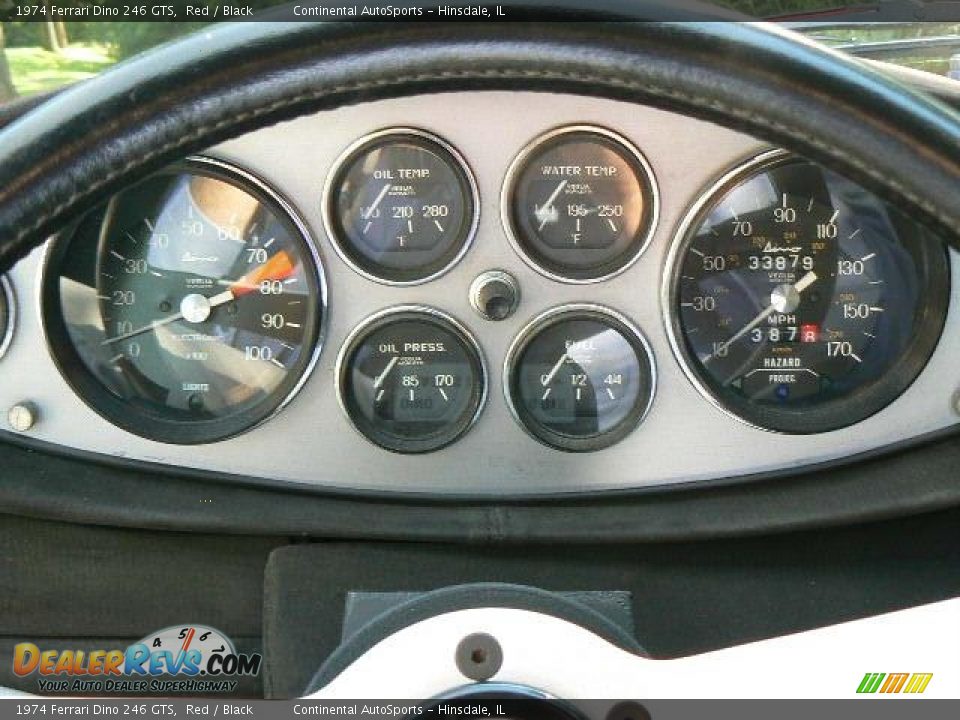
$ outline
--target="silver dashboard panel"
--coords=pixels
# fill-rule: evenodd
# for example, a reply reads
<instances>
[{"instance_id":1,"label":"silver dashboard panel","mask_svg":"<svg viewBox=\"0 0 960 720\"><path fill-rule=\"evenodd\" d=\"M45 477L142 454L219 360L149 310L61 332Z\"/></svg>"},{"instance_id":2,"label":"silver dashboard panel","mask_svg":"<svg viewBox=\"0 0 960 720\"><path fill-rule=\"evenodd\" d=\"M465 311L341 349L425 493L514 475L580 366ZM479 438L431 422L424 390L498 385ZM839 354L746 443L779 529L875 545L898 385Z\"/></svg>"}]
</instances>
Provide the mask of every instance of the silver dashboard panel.
<instances>
[{"instance_id":1,"label":"silver dashboard panel","mask_svg":"<svg viewBox=\"0 0 960 720\"><path fill-rule=\"evenodd\" d=\"M330 301L325 345L316 368L292 402L273 420L233 439L207 445L177 446L148 441L112 426L84 404L61 377L47 349L39 313L40 249L12 270L11 279L19 302L17 334L1 361L0 409L27 401L38 407L39 421L25 434L36 440L103 455L319 487L403 493L430 493L496 496L565 493L660 486L784 470L859 454L960 423L953 406L960 380L960 292L952 295L944 336L925 370L902 396L880 413L854 426L820 435L783 435L760 430L734 420L705 400L684 374L671 349L660 306L660 285L666 257L682 217L705 189L727 170L767 148L754 139L704 122L645 107L598 99L537 93L477 92L414 97L358 105L305 117L251 133L205 153L245 168L285 196L298 210L311 231L325 267ZM661 196L660 218L651 243L640 259L622 274L601 283L581 285L553 281L537 272L515 253L501 224L500 190L513 159L532 139L555 127L591 123L622 134L642 151L652 167ZM329 170L345 148L364 134L395 126L418 127L444 138L463 155L476 177L481 198L477 238L465 257L445 275L422 285L396 288L365 278L342 261L324 231L321 198ZM607 305L629 318L649 339L658 370L657 393L645 422L622 442L596 453L572 454L550 449L528 436L513 420L501 389L503 360L514 337L532 318L560 304L586 302ZM365 317L400 304L430 305L451 315L468 327L482 346L489 372L487 405L473 428L455 444L427 455L399 455L377 447L356 432L338 404L334 383L336 358L344 340ZM519 280L523 298L515 315L501 322L484 321L470 306L469 287L478 274L491 269L507 270ZM951 270L960 277L960 255L951 255Z\"/></svg>"}]
</instances>

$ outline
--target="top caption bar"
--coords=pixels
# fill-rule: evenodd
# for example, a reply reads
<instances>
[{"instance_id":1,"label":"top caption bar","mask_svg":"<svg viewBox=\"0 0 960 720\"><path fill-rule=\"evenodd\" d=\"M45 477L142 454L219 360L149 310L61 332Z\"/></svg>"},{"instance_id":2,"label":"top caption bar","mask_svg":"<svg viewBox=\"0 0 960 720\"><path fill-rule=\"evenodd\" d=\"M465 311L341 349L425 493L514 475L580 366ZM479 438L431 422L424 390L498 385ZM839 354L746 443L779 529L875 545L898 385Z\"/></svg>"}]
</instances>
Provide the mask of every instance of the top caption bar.
<instances>
[{"instance_id":1,"label":"top caption bar","mask_svg":"<svg viewBox=\"0 0 960 720\"><path fill-rule=\"evenodd\" d=\"M306 0L290 2L260 0L220 2L216 0L173 0L150 2L139 0L0 0L0 22L188 22L252 21L265 22L311 21L538 21L722 21L744 21L760 17L791 22L836 24L918 22L960 22L960 0L938 0L925 3L914 0L881 0L877 2L843 4L843 0L798 0L790 2L759 2L755 0L722 0L718 2L695 0L532 0L506 5L493 2L454 0L447 2L352 2L340 0ZM764 8L775 13L764 15Z\"/></svg>"}]
</instances>

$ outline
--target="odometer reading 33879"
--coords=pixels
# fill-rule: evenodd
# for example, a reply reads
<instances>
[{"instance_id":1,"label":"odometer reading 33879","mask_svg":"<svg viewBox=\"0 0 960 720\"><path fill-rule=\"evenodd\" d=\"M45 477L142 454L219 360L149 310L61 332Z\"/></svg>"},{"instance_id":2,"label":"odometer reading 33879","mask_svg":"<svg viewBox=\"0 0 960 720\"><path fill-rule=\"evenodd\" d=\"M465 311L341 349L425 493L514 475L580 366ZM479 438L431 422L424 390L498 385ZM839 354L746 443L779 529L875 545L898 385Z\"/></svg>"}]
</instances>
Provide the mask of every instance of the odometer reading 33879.
<instances>
[{"instance_id":1,"label":"odometer reading 33879","mask_svg":"<svg viewBox=\"0 0 960 720\"><path fill-rule=\"evenodd\" d=\"M859 186L806 161L774 152L729 175L688 220L683 237L671 256L667 290L672 340L693 381L718 405L756 426L786 432L807 433L831 430L861 421L890 403L916 378L934 348L944 321L949 283L946 254L926 237L930 232Z\"/></svg>"}]
</instances>

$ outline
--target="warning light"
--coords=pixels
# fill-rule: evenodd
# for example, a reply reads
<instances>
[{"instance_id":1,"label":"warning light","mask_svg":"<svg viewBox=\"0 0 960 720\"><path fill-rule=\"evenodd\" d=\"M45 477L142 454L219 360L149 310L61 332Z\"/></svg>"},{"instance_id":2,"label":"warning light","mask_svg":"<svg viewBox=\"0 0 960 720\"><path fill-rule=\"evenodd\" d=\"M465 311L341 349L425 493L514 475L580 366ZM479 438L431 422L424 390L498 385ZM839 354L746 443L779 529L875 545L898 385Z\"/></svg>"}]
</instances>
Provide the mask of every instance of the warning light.
<instances>
[{"instance_id":1,"label":"warning light","mask_svg":"<svg viewBox=\"0 0 960 720\"><path fill-rule=\"evenodd\" d=\"M802 324L800 330L801 342L806 343L814 343L818 342L820 334L820 328L818 324L814 324Z\"/></svg>"}]
</instances>

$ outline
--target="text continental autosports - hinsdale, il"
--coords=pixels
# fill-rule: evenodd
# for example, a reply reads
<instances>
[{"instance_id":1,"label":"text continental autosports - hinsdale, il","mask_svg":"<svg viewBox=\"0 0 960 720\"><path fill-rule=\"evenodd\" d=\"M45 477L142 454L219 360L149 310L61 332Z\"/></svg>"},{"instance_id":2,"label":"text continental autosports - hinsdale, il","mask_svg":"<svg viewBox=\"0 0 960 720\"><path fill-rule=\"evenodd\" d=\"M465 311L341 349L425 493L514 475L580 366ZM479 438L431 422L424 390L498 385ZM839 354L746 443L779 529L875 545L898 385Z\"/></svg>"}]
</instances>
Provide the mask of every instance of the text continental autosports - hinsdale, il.
<instances>
[{"instance_id":1,"label":"text continental autosports - hinsdale, il","mask_svg":"<svg viewBox=\"0 0 960 720\"><path fill-rule=\"evenodd\" d=\"M328 716L413 717L426 715L428 709L421 705L363 704L335 704L321 703L315 704L298 702L294 706L293 715ZM466 717L493 717L503 714L502 709L494 705L488 706L483 703L441 703L429 705L429 716Z\"/></svg>"},{"instance_id":2,"label":"text continental autosports - hinsdale, il","mask_svg":"<svg viewBox=\"0 0 960 720\"><path fill-rule=\"evenodd\" d=\"M500 6L460 5L439 5L429 8L394 5L325 5L296 4L293 8L293 15L299 17L328 18L371 17L395 18L400 17L414 17L463 18L467 17L486 18L505 17L506 13Z\"/></svg>"}]
</instances>

